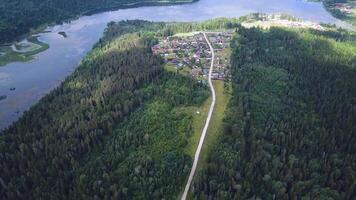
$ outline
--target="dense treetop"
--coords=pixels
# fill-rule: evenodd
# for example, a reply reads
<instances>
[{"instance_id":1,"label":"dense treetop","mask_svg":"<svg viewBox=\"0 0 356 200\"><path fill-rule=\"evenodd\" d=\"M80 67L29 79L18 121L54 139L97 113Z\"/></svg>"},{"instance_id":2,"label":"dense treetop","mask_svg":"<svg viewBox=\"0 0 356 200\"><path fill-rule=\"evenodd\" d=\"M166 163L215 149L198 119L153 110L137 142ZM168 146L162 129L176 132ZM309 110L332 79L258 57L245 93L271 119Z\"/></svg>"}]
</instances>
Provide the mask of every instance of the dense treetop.
<instances>
[{"instance_id":1,"label":"dense treetop","mask_svg":"<svg viewBox=\"0 0 356 200\"><path fill-rule=\"evenodd\" d=\"M197 176L192 191L196 199L341 199L354 199L356 190L355 180L356 150L356 112L355 108L356 90L356 52L355 37L328 32L274 28L263 30L255 28L247 29L241 27L233 41L232 70L233 97L226 115L223 133L218 143L211 152L208 165Z\"/></svg>"},{"instance_id":2,"label":"dense treetop","mask_svg":"<svg viewBox=\"0 0 356 200\"><path fill-rule=\"evenodd\" d=\"M184 175L190 170L191 158L183 151L192 130L189 113L177 112L178 107L189 105L199 105L208 95L207 88L186 77L164 71L162 58L151 53L151 46L157 43L157 37L143 28L149 26L149 22L129 21L120 23L119 27L114 28L115 23L111 23L111 29L107 30L104 37L82 62L75 72L70 76L57 88L38 102L17 122L0 134L0 199L88 199L132 198L169 197L176 196L184 179ZM134 28L135 24L141 24L142 28ZM116 36L110 38L110 33Z\"/></svg>"},{"instance_id":3,"label":"dense treetop","mask_svg":"<svg viewBox=\"0 0 356 200\"><path fill-rule=\"evenodd\" d=\"M181 32L217 29L238 29L236 38L232 42L232 75L233 97L225 114L223 133L212 151L206 166L197 176L192 188L193 195L197 198L238 199L258 198L271 199L350 199L355 196L356 141L355 135L356 53L355 36L345 31L325 31L272 28L268 30L242 28L237 19L219 19L198 23L155 23L137 20L109 23L103 37L75 71L56 89L39 101L17 122L0 134L0 199L175 199L182 190L193 159L184 151L192 133L191 113L183 111L185 107L201 104L208 96L208 88L182 75L164 71L162 58L151 53L151 46L157 43L159 38Z\"/></svg>"}]
</instances>

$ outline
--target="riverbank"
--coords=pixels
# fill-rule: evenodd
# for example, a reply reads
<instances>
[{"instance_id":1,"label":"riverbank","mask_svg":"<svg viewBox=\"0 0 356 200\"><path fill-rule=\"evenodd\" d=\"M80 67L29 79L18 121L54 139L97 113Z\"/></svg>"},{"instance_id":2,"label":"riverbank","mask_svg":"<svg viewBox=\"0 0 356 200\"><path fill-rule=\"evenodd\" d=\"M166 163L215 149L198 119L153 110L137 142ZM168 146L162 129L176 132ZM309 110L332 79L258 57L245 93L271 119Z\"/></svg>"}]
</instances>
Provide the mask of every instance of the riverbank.
<instances>
[{"instance_id":1,"label":"riverbank","mask_svg":"<svg viewBox=\"0 0 356 200\"><path fill-rule=\"evenodd\" d=\"M118 1L112 0L84 2L86 1L77 0L77 1L62 3L51 3L50 6L43 7L47 2L45 1L41 3L33 3L36 5L27 6L18 2L21 6L16 6L17 2L16 1L4 4L2 10L5 11L0 14L0 23L3 27L0 33L0 44L4 45L16 40L21 40L32 34L42 32L44 28L50 26L72 21L84 16L95 14L106 11L111 11L121 9L133 8L145 6L162 6L177 5L197 2L199 0L149 0L145 1L139 0L132 0ZM18 16L15 12L23 12L23 9L27 11L24 15ZM14 19L9 16L16 16L15 23L13 23ZM38 10L32 8L34 7L39 7Z\"/></svg>"},{"instance_id":2,"label":"riverbank","mask_svg":"<svg viewBox=\"0 0 356 200\"><path fill-rule=\"evenodd\" d=\"M16 43L9 45L0 46L0 67L12 62L25 62L29 61L33 59L35 55L48 49L49 45L45 43L38 40L38 36L33 36L29 38Z\"/></svg>"},{"instance_id":3,"label":"riverbank","mask_svg":"<svg viewBox=\"0 0 356 200\"><path fill-rule=\"evenodd\" d=\"M24 151L16 151L13 145L6 146L0 145L1 151L9 154L9 162L3 158L1 163L6 170L11 163L21 167L23 161L47 173L38 173L31 167L15 168L4 177L4 185L14 185L14 188L6 187L2 195L7 199L14 193L16 198L39 199L57 198L62 199L77 199L80 195L84 200L97 195L99 199L111 198L118 199L172 199L177 196L187 174L191 163L191 157L184 152L193 131L191 124L192 114L186 107L199 107L205 101L209 94L206 86L192 79L173 73L164 71L162 58L147 49L154 45L161 36L157 34L161 29L160 24L135 20L110 25L103 40L89 53L79 66L59 87L43 98L20 119L1 134L3 140L14 145L24 132L28 139L20 148L32 145L31 140L40 138L38 145L34 151L25 151L32 153L23 160L15 160L13 155L24 155ZM91 186L101 177L103 173L107 174L101 185L111 185L99 191ZM55 158L60 163L65 163L69 154L72 161L65 166L47 163ZM29 187L27 183L18 181L17 176L23 176L25 180L40 180ZM43 146L53 152L55 156L49 155L50 159L44 155L47 151L39 151ZM50 191L50 186L61 184L65 186L55 191ZM72 174L69 179L61 175L68 173L68 165ZM87 135L78 141L77 133ZM110 163L111 170L105 170L106 163ZM78 117L80 113L87 113L85 118ZM16 193L17 188L27 188L23 191ZM65 138L58 144L57 136ZM116 194L110 192L109 187L114 188ZM52 175L51 169L60 172ZM73 150L73 146L81 147ZM148 190L152 185L156 187ZM26 129L35 131L22 131Z\"/></svg>"},{"instance_id":4,"label":"riverbank","mask_svg":"<svg viewBox=\"0 0 356 200\"><path fill-rule=\"evenodd\" d=\"M95 9L88 11L84 12L80 15L78 17L87 15L91 15L106 11L112 11L120 9L125 9L141 7L146 6L164 6L179 5L193 3L194 3L200 0L179 0L175 1L163 0L164 1L158 0L159 1L149 0L151 1L146 1L130 3L119 5L110 6L102 8Z\"/></svg>"},{"instance_id":5,"label":"riverbank","mask_svg":"<svg viewBox=\"0 0 356 200\"><path fill-rule=\"evenodd\" d=\"M61 20L55 23L51 22L41 24L34 28L30 28L28 32L21 35L13 38L15 40L22 41L20 42L7 42L0 44L0 67L8 64L14 62L26 62L32 60L33 56L48 49L49 45L45 43L38 41L37 37L32 35L43 33L48 26L52 26L56 25L60 23L67 22L78 19L83 16L87 16L107 11L112 11L120 9L125 9L141 7L146 6L163 6L178 5L192 3L199 1L200 0L180 0L176 1L164 0L149 0L151 1L146 1L129 3L117 5L109 6L101 8L96 9L92 9L88 11L85 11L73 17L69 17ZM13 46L27 40L34 44L41 48L34 49L24 52L14 50ZM65 32L60 32L59 34L66 38Z\"/></svg>"},{"instance_id":6,"label":"riverbank","mask_svg":"<svg viewBox=\"0 0 356 200\"><path fill-rule=\"evenodd\" d=\"M176 197L191 167L190 138L194 137L195 130L194 116L204 112L196 109L201 107L207 96L207 91L199 77L204 75L204 66L200 72L198 58L210 67L209 77L218 79L226 77L228 70L225 57L219 59L218 52L227 47L227 38L231 33L214 34L209 31L210 49L214 46L216 54L210 53L202 36L193 37L189 34L179 34L185 38L177 38L177 33L187 33L199 31L230 29L239 30L240 36L257 36L245 45L253 45L255 40L265 36L266 42L256 43L267 47L253 51L248 51L254 47L241 52L246 54L241 60L254 61L255 56L262 55L260 59L264 59L269 55L279 55L290 49L305 52L299 49L309 45L296 45L292 39L297 37L281 29L271 29L271 35L263 36L268 31L257 29L243 29L238 19L220 19L196 23L157 23L137 20L109 23L104 35L76 69L58 87L43 98L8 129L4 131L3 138L10 145L2 145L2 151L9 157L1 163L5 169L15 166L26 166L22 168L15 168L3 178L6 186L5 195L17 194L18 198L37 199L43 198L76 199L80 196L84 199L97 195L99 199L109 198L118 199L172 199ZM232 82L236 85L238 80L248 76L252 77L241 81L241 93L239 88L232 87L233 101L240 95L245 95L243 107L249 110L250 97L255 109L264 104L255 101L265 101L269 102L263 113L271 112L270 105L276 103L276 109L280 104L270 94L280 97L279 93L273 93L289 87L281 81L290 81L282 69L268 67L270 63L261 66L256 63L256 71L249 71L248 65L239 78L234 67ZM227 171L233 162L228 150L216 152L214 147L234 147L238 142L221 146L221 135L226 135L226 131L233 130L228 136L237 137L241 127L249 127L248 122L239 124L229 122L222 112L238 104L227 104L227 98L219 98L224 90L224 82L218 81L211 87L216 89L218 97L205 143L210 156L204 166L213 173L217 162L226 158L230 160L222 166L225 174L235 175L234 168ZM192 67L189 74L192 78L182 77L179 73L163 72L164 59L176 65L177 70L185 64ZM315 51L325 50L325 40L316 40ZM239 43L231 41L233 52L240 52L236 47L247 48L241 45L242 38ZM237 120L249 120L248 116L242 117L227 113L231 118L236 116ZM65 185L55 191L51 191L50 185ZM203 189L195 186L193 191L204 193ZM215 73L208 61L216 64ZM250 110L254 117L261 112ZM12 177L24 177L24 182ZM70 179L61 175L71 173ZM39 180L29 186L30 180ZM196 59L184 59L185 55ZM27 190L15 193L23 187ZM260 79L261 74L266 75L265 79ZM277 111L270 116L279 116ZM20 152L15 144L20 144ZM30 146L34 151L26 151ZM27 160L17 160L22 156ZM59 69L53 66L50 71ZM47 72L39 71L48 77ZM28 69L24 77L29 76ZM304 105L298 102L292 105ZM254 96L247 96L247 91ZM194 107L188 112L181 112ZM260 123L262 128L267 123ZM74 38L71 32L69 39ZM269 45L274 45L271 51ZM231 88L228 83L225 88ZM249 129L244 131L249 135ZM42 170L47 173L37 173ZM294 94L302 90L295 90ZM217 111L222 115L215 115ZM209 131L213 131L209 138ZM304 31L317 31L306 29ZM289 105L287 100L285 108ZM273 39L273 43L267 42ZM58 59L53 62L62 61Z\"/></svg>"},{"instance_id":7,"label":"riverbank","mask_svg":"<svg viewBox=\"0 0 356 200\"><path fill-rule=\"evenodd\" d=\"M259 4L252 4L242 0L222 0L218 2L213 0L201 0L196 3L184 5L162 7L158 6L150 7L143 7L106 12L89 16L85 16L66 24L50 27L45 31L51 31L51 33L41 33L40 39L50 45L50 49L45 52L36 55L36 58L30 62L14 62L0 68L0 95L7 95L7 99L0 102L0 127L6 127L21 116L23 112L27 110L41 98L55 88L75 70L80 62L102 35L107 23L111 21L115 21L135 19L143 19L151 21L164 21L168 22L179 21L185 22L194 21L201 21L221 17L225 17L230 18L243 16L247 14L245 8L250 8L250 12L276 13L276 7L278 12L288 14L311 21L333 24L336 19L327 12L320 3L309 3L302 1L296 1L295 4L291 4L294 0L282 0L270 3L266 0L261 0ZM65 39L60 39L52 36L61 31L66 32L69 37ZM9 88L15 87L16 91L10 94ZM218 10L224 10L224 12L215 12ZM218 22L222 24L227 22Z\"/></svg>"}]
</instances>

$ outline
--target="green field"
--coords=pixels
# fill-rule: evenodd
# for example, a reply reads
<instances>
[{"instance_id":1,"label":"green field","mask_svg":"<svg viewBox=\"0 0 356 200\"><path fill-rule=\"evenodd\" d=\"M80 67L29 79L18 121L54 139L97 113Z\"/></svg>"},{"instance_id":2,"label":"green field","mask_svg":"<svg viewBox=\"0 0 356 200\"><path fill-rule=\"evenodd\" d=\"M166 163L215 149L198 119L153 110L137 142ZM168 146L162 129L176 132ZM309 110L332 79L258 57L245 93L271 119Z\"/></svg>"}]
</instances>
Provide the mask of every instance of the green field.
<instances>
[{"instance_id":1,"label":"green field","mask_svg":"<svg viewBox=\"0 0 356 200\"><path fill-rule=\"evenodd\" d=\"M201 152L199 162L197 167L199 171L205 169L208 161L210 152L212 151L217 142L219 137L223 132L223 120L225 116L225 111L231 97L231 83L224 83L224 81L213 81L214 88L216 93L216 103L215 107L209 126L207 133ZM191 155L194 156L201 134L203 127L204 127L206 118L210 107L211 101L211 97L209 97L201 107L200 111L202 111L200 115L195 116L193 120L194 128L194 132L192 136L188 145ZM188 195L188 199L194 199L194 198L191 192Z\"/></svg>"},{"instance_id":2,"label":"green field","mask_svg":"<svg viewBox=\"0 0 356 200\"><path fill-rule=\"evenodd\" d=\"M210 152L215 145L218 140L219 134L220 136L223 132L223 120L225 116L225 111L227 108L228 103L231 97L231 84L229 83L224 83L224 81L213 81L214 89L215 87L216 97L216 103L215 107L209 126L205 140L203 145L199 162L199 166L198 169L200 169L204 168L207 161L208 161Z\"/></svg>"},{"instance_id":3,"label":"green field","mask_svg":"<svg viewBox=\"0 0 356 200\"><path fill-rule=\"evenodd\" d=\"M211 103L211 96L209 96L209 98L199 107L186 107L186 112L190 112L193 117L192 121L193 127L193 133L186 148L187 153L193 158L195 154L201 135L209 110Z\"/></svg>"}]
</instances>

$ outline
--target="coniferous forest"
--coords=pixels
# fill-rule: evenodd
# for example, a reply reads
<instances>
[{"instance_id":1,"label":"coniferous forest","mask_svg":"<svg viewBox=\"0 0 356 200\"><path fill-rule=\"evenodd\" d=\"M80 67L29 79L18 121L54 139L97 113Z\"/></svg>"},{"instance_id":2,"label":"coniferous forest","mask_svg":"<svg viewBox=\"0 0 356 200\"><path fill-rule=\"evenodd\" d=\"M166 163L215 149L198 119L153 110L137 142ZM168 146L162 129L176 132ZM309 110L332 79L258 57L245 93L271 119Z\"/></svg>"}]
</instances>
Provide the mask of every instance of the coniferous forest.
<instances>
[{"instance_id":1,"label":"coniferous forest","mask_svg":"<svg viewBox=\"0 0 356 200\"><path fill-rule=\"evenodd\" d=\"M274 28L263 30L256 28L247 29L240 27L231 45L233 49L232 62L232 76L233 96L226 113L223 132L217 145L211 150L207 165L199 173L195 180L192 192L196 199L351 199L356 197L356 131L356 111L355 107L356 87L356 37L335 32L327 32Z\"/></svg>"},{"instance_id":2,"label":"coniferous forest","mask_svg":"<svg viewBox=\"0 0 356 200\"><path fill-rule=\"evenodd\" d=\"M229 28L238 26L237 20L220 19L197 23L158 23L136 20L109 23L104 35L89 54L85 57L74 73L70 76L57 88L43 98L35 105L19 120L0 134L0 199L133 199L174 199L179 195L191 167L192 158L187 153L185 148L192 133L191 114L183 111L185 107L202 104L209 95L207 86L197 82L188 77L163 70L163 58L152 54L151 47L161 38L180 32L187 32L205 29Z\"/></svg>"},{"instance_id":3,"label":"coniferous forest","mask_svg":"<svg viewBox=\"0 0 356 200\"><path fill-rule=\"evenodd\" d=\"M236 30L231 43L231 69L232 97L224 114L223 129L209 152L207 162L199 167L192 184L190 198L199 199L354 199L356 192L356 132L356 36L346 31L323 31L304 29L274 28L267 29L245 28L240 25L242 19L220 19L191 23L159 23L136 20L109 23L103 36L74 72L59 86L43 98L10 127L0 133L0 199L177 199L182 192L191 168L193 155L188 154L186 148L193 136L192 112L185 112L193 106L201 106L209 97L209 88L204 84L175 72L170 72L164 68L164 58L152 53L151 47L164 37L178 33L205 30Z\"/></svg>"},{"instance_id":4,"label":"coniferous forest","mask_svg":"<svg viewBox=\"0 0 356 200\"><path fill-rule=\"evenodd\" d=\"M209 95L207 87L195 82L190 78L164 71L162 58L152 55L150 47L158 41L149 31L141 32L133 32L132 26L151 25L147 22L131 21L133 22L121 22L118 28L114 22L107 30L104 38L82 62L78 69L57 88L39 102L17 122L0 134L0 195L1 199L117 199L138 198L142 199L163 198L171 198L177 196L181 185L190 169L191 159L184 151L192 129L190 122L191 117L188 113L180 112L178 108L190 105L200 105ZM116 37L109 37L110 33Z\"/></svg>"}]
</instances>

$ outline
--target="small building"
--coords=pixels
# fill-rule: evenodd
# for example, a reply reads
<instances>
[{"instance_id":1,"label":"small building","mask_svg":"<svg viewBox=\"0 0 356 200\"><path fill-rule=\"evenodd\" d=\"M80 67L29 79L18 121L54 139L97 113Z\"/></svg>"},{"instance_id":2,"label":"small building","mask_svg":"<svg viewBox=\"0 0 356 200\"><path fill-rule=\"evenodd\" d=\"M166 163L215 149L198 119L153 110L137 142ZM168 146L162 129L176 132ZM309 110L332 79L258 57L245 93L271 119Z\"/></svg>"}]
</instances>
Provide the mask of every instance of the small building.
<instances>
[{"instance_id":1,"label":"small building","mask_svg":"<svg viewBox=\"0 0 356 200\"><path fill-rule=\"evenodd\" d=\"M219 76L219 73L215 72L214 71L211 75L211 78L214 80L218 80Z\"/></svg>"},{"instance_id":2,"label":"small building","mask_svg":"<svg viewBox=\"0 0 356 200\"><path fill-rule=\"evenodd\" d=\"M195 78L199 76L203 75L202 70L201 68L193 68L190 72L190 76L194 78Z\"/></svg>"}]
</instances>

